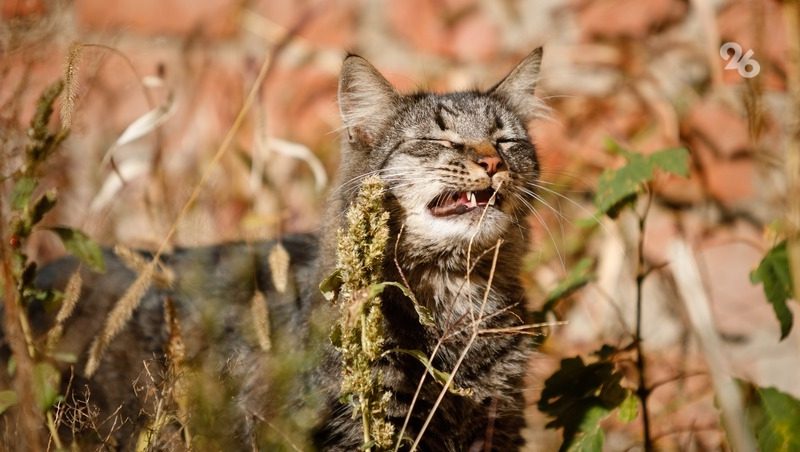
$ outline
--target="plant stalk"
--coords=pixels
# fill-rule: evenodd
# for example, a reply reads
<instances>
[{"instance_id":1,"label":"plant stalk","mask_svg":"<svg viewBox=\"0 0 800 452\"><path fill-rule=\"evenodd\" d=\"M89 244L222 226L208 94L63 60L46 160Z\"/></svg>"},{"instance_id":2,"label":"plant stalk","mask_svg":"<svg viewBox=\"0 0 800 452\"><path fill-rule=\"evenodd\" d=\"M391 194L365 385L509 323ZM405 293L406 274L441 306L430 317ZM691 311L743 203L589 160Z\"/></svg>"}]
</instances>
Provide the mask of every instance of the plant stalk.
<instances>
[{"instance_id":1,"label":"plant stalk","mask_svg":"<svg viewBox=\"0 0 800 452\"><path fill-rule=\"evenodd\" d=\"M638 385L636 394L640 401L642 414L643 434L644 448L645 452L649 452L653 451L652 439L648 405L648 399L650 394L650 390L647 386L646 381L646 364L642 346L642 340L641 336L642 328L642 311L643 283L648 273L645 267L644 250L644 245L645 231L647 215L653 200L653 191L648 189L648 198L645 210L638 218L639 237L637 254L636 293L636 325L634 342L635 342L636 357L635 361L638 374Z\"/></svg>"}]
</instances>

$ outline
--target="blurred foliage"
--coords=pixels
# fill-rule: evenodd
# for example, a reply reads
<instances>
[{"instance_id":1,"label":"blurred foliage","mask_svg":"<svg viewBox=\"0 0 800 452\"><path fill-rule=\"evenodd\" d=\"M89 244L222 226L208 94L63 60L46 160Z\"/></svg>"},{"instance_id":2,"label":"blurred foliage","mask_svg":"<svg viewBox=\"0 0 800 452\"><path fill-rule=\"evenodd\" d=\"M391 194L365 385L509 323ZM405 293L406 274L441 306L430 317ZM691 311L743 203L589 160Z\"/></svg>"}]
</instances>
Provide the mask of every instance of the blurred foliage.
<instances>
[{"instance_id":1,"label":"blurred foliage","mask_svg":"<svg viewBox=\"0 0 800 452\"><path fill-rule=\"evenodd\" d=\"M800 450L800 400L774 388L755 388L755 401L750 408L750 415L755 428L756 436L760 450L774 452L787 452Z\"/></svg>"},{"instance_id":2,"label":"blurred foliage","mask_svg":"<svg viewBox=\"0 0 800 452\"><path fill-rule=\"evenodd\" d=\"M609 141L608 148L610 152L621 155L626 159L627 163L619 169L608 169L603 172L600 177L594 199L594 203L598 210L597 216L608 215L612 218L616 218L622 208L632 203L645 185L653 180L656 170L684 177L688 177L689 161L689 154L687 149L683 148L667 149L659 151L649 155L645 155L627 150L614 141Z\"/></svg>"},{"instance_id":3,"label":"blurred foliage","mask_svg":"<svg viewBox=\"0 0 800 452\"><path fill-rule=\"evenodd\" d=\"M538 406L539 410L554 418L546 427L564 429L564 441L561 447L561 451L603 451L604 435L600 422L627 399L629 392L620 385L623 376L610 361L602 359L587 365L579 356L562 360L559 369L546 380Z\"/></svg>"},{"instance_id":4,"label":"blurred foliage","mask_svg":"<svg viewBox=\"0 0 800 452\"><path fill-rule=\"evenodd\" d=\"M781 333L781 340L785 339L791 331L793 324L793 315L787 304L788 300L792 299L794 293L786 242L785 239L769 250L756 269L751 272L750 279L753 284L763 284L763 290L780 323Z\"/></svg>"}]
</instances>

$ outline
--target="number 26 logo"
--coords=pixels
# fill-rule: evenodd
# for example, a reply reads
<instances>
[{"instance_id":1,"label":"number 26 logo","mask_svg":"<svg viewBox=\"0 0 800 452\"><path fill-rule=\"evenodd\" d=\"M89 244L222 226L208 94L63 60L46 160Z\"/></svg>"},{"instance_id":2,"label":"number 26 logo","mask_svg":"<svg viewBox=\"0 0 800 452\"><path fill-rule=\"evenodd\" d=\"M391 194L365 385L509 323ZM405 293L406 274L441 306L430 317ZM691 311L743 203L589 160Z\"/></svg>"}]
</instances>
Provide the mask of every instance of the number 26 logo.
<instances>
[{"instance_id":1,"label":"number 26 logo","mask_svg":"<svg viewBox=\"0 0 800 452\"><path fill-rule=\"evenodd\" d=\"M747 78L752 78L759 74L760 70L760 65L757 60L752 58L754 52L751 48L742 56L742 48L738 43L732 42L726 42L721 46L719 52L722 59L729 61L725 66L726 71L736 69L740 76ZM728 51L733 50L732 54Z\"/></svg>"}]
</instances>

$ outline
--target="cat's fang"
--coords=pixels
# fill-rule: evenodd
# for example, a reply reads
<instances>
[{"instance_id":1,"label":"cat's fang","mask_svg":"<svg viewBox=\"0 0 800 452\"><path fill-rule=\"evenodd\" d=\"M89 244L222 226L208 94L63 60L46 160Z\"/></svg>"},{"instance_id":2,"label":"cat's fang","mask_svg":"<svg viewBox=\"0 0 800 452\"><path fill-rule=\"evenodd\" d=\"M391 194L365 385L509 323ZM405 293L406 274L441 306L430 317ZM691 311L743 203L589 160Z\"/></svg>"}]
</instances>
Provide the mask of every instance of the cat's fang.
<instances>
[{"instance_id":1,"label":"cat's fang","mask_svg":"<svg viewBox=\"0 0 800 452\"><path fill-rule=\"evenodd\" d=\"M477 207L478 204L474 192L470 191L469 193L468 191L467 197L469 201L468 207Z\"/></svg>"}]
</instances>

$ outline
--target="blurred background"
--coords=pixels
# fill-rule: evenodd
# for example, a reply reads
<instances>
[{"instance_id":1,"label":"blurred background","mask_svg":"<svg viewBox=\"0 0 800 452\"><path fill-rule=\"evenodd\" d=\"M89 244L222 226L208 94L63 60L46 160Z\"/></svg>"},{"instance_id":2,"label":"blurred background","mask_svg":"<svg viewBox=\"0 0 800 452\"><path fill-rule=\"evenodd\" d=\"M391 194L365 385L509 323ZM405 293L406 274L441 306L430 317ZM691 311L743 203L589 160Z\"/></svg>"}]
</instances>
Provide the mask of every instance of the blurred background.
<instances>
[{"instance_id":1,"label":"blurred background","mask_svg":"<svg viewBox=\"0 0 800 452\"><path fill-rule=\"evenodd\" d=\"M338 160L337 72L346 51L364 55L402 91L467 89L492 86L535 46L544 45L545 55L538 93L552 109L551 117L530 124L543 166L542 201L530 222L534 238L524 271L532 309L540 308L545 294L584 257L593 258L593 281L556 310L566 324L554 327L531 368L530 450L554 450L561 433L543 428L548 419L534 409L538 392L561 358L591 353L603 344L622 345L629 341L635 314L637 218L629 213L587 229L579 224L593 213L592 199L600 172L625 162L605 149L608 138L643 154L681 145L690 149L690 178L657 177L644 235L645 261L656 268L644 282L643 343L648 362L648 381L661 383L653 391L650 408L656 443L662 449L717 450L723 441L711 379L671 273L669 249L677 239L689 243L699 266L727 370L735 377L800 396L800 332L780 341L780 327L761 287L751 284L748 274L787 228L791 188L800 176L787 169L792 153L799 155L797 113L800 109L797 2L765 0L384 0L114 0L0 0L0 139L4 195L10 192L8 177L22 162L28 125L40 92L60 77L67 82L53 122L71 127L71 134L43 171L44 186L58 190L59 202L44 224L78 227L99 243L156 249L206 169L212 170L199 198L179 225L172 245L190 246L230 240L266 239L317 228ZM271 66L241 129L220 161L210 165L266 58ZM636 448L641 424L610 423L606 437L609 450ZM43 231L33 236L27 251L34 260L47 261L65 252L55 235Z\"/></svg>"}]
</instances>

